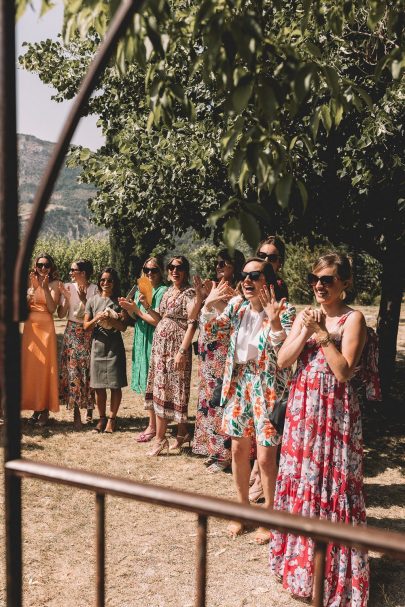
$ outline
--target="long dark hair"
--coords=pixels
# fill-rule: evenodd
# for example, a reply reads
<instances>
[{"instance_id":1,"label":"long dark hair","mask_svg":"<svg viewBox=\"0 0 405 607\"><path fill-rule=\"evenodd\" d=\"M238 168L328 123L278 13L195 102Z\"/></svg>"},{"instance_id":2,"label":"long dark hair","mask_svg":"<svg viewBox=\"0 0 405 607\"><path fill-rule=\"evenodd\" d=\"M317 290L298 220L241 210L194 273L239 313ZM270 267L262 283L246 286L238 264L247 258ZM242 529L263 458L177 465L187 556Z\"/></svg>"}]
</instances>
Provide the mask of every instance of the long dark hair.
<instances>
[{"instance_id":1,"label":"long dark hair","mask_svg":"<svg viewBox=\"0 0 405 607\"><path fill-rule=\"evenodd\" d=\"M240 273L245 264L245 259L244 255L240 250L234 249L232 254L229 253L228 249L224 248L218 252L217 257L219 257L233 266L233 279L235 284L241 280L241 276Z\"/></svg>"},{"instance_id":2,"label":"long dark hair","mask_svg":"<svg viewBox=\"0 0 405 607\"><path fill-rule=\"evenodd\" d=\"M103 273L109 273L113 281L113 287L111 295L111 299L116 299L119 297L121 290L120 284L120 280L117 272L114 268L110 267L106 267L102 269L98 277L97 285L99 292L101 292L100 283Z\"/></svg>"},{"instance_id":3,"label":"long dark hair","mask_svg":"<svg viewBox=\"0 0 405 607\"><path fill-rule=\"evenodd\" d=\"M72 262L77 265L80 272L84 272L86 276L86 278L88 281L93 273L93 266L92 262L86 259L79 259L79 260Z\"/></svg>"},{"instance_id":4,"label":"long dark hair","mask_svg":"<svg viewBox=\"0 0 405 607\"><path fill-rule=\"evenodd\" d=\"M171 258L168 262L166 267L168 271L168 269L169 265L175 260L179 260L184 267L185 269L185 278L183 287L189 284L190 274L190 264L188 260L185 256L181 255L175 255L171 257Z\"/></svg>"},{"instance_id":5,"label":"long dark hair","mask_svg":"<svg viewBox=\"0 0 405 607\"><path fill-rule=\"evenodd\" d=\"M265 277L266 282L267 286L273 285L274 289L275 295L277 302L285 296L277 281L277 277L271 264L271 263L257 257L247 259L242 269L244 269L248 263L253 262L259 262L262 266L262 271Z\"/></svg>"},{"instance_id":6,"label":"long dark hair","mask_svg":"<svg viewBox=\"0 0 405 607\"><path fill-rule=\"evenodd\" d=\"M54 259L53 260L52 256L46 253L42 252L35 259L33 271L35 272L36 270L36 266L39 259L44 258L48 261L50 265L49 278L49 282L51 282L55 280L59 280L59 276Z\"/></svg>"}]
</instances>

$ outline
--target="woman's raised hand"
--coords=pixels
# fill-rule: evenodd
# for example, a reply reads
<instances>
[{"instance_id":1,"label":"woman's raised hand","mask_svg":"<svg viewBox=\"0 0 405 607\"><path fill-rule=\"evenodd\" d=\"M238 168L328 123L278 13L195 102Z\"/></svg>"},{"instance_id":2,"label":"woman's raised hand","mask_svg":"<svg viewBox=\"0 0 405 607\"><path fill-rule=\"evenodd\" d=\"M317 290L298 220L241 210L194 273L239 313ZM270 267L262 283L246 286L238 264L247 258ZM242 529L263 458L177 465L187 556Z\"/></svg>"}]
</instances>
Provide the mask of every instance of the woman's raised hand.
<instances>
[{"instance_id":1,"label":"woman's raised hand","mask_svg":"<svg viewBox=\"0 0 405 607\"><path fill-rule=\"evenodd\" d=\"M194 289L196 294L196 300L201 304L206 298L211 290L212 286L212 281L208 280L203 281L198 275L194 275L193 280Z\"/></svg>"},{"instance_id":2,"label":"woman's raised hand","mask_svg":"<svg viewBox=\"0 0 405 607\"><path fill-rule=\"evenodd\" d=\"M79 298L82 303L86 303L87 299L87 287L84 285L78 285L78 292Z\"/></svg>"},{"instance_id":3,"label":"woman's raised hand","mask_svg":"<svg viewBox=\"0 0 405 607\"><path fill-rule=\"evenodd\" d=\"M279 301L277 301L275 295L274 286L270 284L270 290L267 286L263 286L260 290L259 295L259 299L262 306L271 323L275 321L279 321L280 314L284 310L285 306L286 298L283 298Z\"/></svg>"},{"instance_id":4,"label":"woman's raised hand","mask_svg":"<svg viewBox=\"0 0 405 607\"><path fill-rule=\"evenodd\" d=\"M206 299L205 304L207 308L214 307L219 302L229 301L228 300L235 296L234 290L229 286L228 282L223 279L221 279L217 286L215 282L212 283L212 287L210 292Z\"/></svg>"},{"instance_id":5,"label":"woman's raised hand","mask_svg":"<svg viewBox=\"0 0 405 607\"><path fill-rule=\"evenodd\" d=\"M65 298L68 302L70 299L71 295L69 287L66 287L62 281L59 281L58 284L59 289L61 293Z\"/></svg>"},{"instance_id":6,"label":"woman's raised hand","mask_svg":"<svg viewBox=\"0 0 405 607\"><path fill-rule=\"evenodd\" d=\"M35 271L31 271L29 277L30 275L31 286L35 289L37 289L39 285L38 276Z\"/></svg>"},{"instance_id":7,"label":"woman's raised hand","mask_svg":"<svg viewBox=\"0 0 405 607\"><path fill-rule=\"evenodd\" d=\"M319 309L313 309L308 307L303 310L302 316L302 321L303 325L307 328L310 335L317 332L327 331L325 323L325 314Z\"/></svg>"},{"instance_id":8,"label":"woman's raised hand","mask_svg":"<svg viewBox=\"0 0 405 607\"><path fill-rule=\"evenodd\" d=\"M127 299L123 297L118 297L118 302L121 308L127 311L128 312L135 313L140 310L134 300L128 300Z\"/></svg>"}]
</instances>

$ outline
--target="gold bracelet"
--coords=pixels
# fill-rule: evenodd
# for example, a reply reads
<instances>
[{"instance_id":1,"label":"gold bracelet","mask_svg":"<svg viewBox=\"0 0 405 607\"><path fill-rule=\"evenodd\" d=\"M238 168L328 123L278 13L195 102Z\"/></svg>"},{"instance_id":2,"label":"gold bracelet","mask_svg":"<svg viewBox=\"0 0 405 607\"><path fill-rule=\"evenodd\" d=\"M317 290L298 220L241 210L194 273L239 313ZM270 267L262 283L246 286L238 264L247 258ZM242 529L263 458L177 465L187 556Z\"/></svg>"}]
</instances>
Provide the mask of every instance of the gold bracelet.
<instances>
[{"instance_id":1,"label":"gold bracelet","mask_svg":"<svg viewBox=\"0 0 405 607\"><path fill-rule=\"evenodd\" d=\"M332 337L331 339L329 332L325 337L318 340L317 338L316 341L317 345L321 346L325 346L332 342Z\"/></svg>"}]
</instances>

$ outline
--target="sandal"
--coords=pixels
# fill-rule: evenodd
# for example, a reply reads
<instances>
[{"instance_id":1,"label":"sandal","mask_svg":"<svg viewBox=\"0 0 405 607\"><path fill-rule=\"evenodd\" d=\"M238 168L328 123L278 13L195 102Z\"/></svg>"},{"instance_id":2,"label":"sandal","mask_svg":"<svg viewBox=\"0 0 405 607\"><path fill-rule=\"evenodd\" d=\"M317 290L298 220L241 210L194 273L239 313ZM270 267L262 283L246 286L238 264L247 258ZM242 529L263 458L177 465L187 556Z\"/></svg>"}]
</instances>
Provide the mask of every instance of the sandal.
<instances>
[{"instance_id":1,"label":"sandal","mask_svg":"<svg viewBox=\"0 0 405 607\"><path fill-rule=\"evenodd\" d=\"M113 433L116 429L117 422L117 418L115 417L113 418L109 417L106 426L104 430L104 433Z\"/></svg>"},{"instance_id":2,"label":"sandal","mask_svg":"<svg viewBox=\"0 0 405 607\"><path fill-rule=\"evenodd\" d=\"M27 420L27 424L31 425L29 426L33 426L37 425L40 417L41 413L40 411L35 411L29 419Z\"/></svg>"},{"instance_id":3,"label":"sandal","mask_svg":"<svg viewBox=\"0 0 405 607\"><path fill-rule=\"evenodd\" d=\"M93 421L93 409L87 409L86 416L86 423L89 424Z\"/></svg>"},{"instance_id":4,"label":"sandal","mask_svg":"<svg viewBox=\"0 0 405 607\"><path fill-rule=\"evenodd\" d=\"M227 462L220 461L216 461L207 467L207 472L211 474L217 473L219 472L223 472L229 467L229 463Z\"/></svg>"},{"instance_id":5,"label":"sandal","mask_svg":"<svg viewBox=\"0 0 405 607\"><path fill-rule=\"evenodd\" d=\"M271 531L262 527L259 527L256 531L254 538L255 542L260 545L264 545L270 542L272 535Z\"/></svg>"},{"instance_id":6,"label":"sandal","mask_svg":"<svg viewBox=\"0 0 405 607\"><path fill-rule=\"evenodd\" d=\"M98 422L94 430L99 433L104 431L106 427L107 423L107 417L105 416L101 416L103 417L100 417Z\"/></svg>"},{"instance_id":7,"label":"sandal","mask_svg":"<svg viewBox=\"0 0 405 607\"><path fill-rule=\"evenodd\" d=\"M243 524L237 521L232 521L228 524L227 529L227 534L230 538L234 539L244 533L245 529Z\"/></svg>"},{"instance_id":8,"label":"sandal","mask_svg":"<svg viewBox=\"0 0 405 607\"><path fill-rule=\"evenodd\" d=\"M149 451L145 454L148 456L152 457L156 457L160 455L165 451L166 451L166 456L170 455L169 454L169 443L168 441L165 437L162 441L158 442L156 442L155 446Z\"/></svg>"},{"instance_id":9,"label":"sandal","mask_svg":"<svg viewBox=\"0 0 405 607\"><path fill-rule=\"evenodd\" d=\"M148 432L144 431L145 432L140 433L136 440L136 442L141 443L146 443L151 441L156 435L156 431L152 431Z\"/></svg>"},{"instance_id":10,"label":"sandal","mask_svg":"<svg viewBox=\"0 0 405 607\"><path fill-rule=\"evenodd\" d=\"M49 421L49 411L48 409L44 409L44 410L40 412L40 414L38 422L38 426L40 427L44 427L48 425Z\"/></svg>"}]
</instances>

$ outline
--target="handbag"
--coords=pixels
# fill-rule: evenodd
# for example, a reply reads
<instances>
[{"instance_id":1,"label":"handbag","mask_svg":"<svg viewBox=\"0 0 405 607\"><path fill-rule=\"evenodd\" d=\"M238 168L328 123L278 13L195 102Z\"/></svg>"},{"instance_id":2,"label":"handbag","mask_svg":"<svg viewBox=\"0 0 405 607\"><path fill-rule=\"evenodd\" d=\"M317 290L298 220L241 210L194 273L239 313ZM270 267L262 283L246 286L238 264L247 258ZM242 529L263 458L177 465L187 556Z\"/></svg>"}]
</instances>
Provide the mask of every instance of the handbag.
<instances>
[{"instance_id":1,"label":"handbag","mask_svg":"<svg viewBox=\"0 0 405 607\"><path fill-rule=\"evenodd\" d=\"M269 420L270 422L276 430L278 434L282 435L284 428L289 391L287 391L287 387L289 384L291 377L291 373L286 382L281 396L275 400L274 405L269 415Z\"/></svg>"},{"instance_id":2,"label":"handbag","mask_svg":"<svg viewBox=\"0 0 405 607\"><path fill-rule=\"evenodd\" d=\"M221 400L221 396L223 384L223 379L221 378L217 378L215 387L214 388L211 399L210 400L210 405L212 408L216 408L220 406Z\"/></svg>"}]
</instances>

